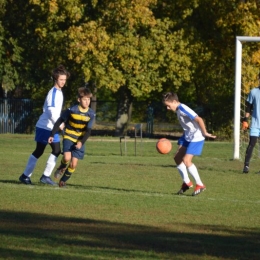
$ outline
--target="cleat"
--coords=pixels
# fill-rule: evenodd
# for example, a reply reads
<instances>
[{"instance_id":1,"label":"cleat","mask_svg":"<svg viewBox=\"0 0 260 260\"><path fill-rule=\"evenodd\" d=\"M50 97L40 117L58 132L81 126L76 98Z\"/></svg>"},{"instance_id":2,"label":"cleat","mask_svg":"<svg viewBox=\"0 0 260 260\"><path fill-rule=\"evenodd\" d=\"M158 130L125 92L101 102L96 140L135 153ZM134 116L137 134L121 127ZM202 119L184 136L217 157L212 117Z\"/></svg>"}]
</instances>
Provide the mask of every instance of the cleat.
<instances>
[{"instance_id":1,"label":"cleat","mask_svg":"<svg viewBox=\"0 0 260 260\"><path fill-rule=\"evenodd\" d=\"M40 177L40 182L44 184L48 184L54 186L58 185L57 184L57 183L51 180L51 178L44 175L42 175L41 179Z\"/></svg>"},{"instance_id":2,"label":"cleat","mask_svg":"<svg viewBox=\"0 0 260 260\"><path fill-rule=\"evenodd\" d=\"M192 196L198 195L199 194L205 190L206 190L206 187L203 185L204 186L196 185L196 187L193 193L192 192Z\"/></svg>"},{"instance_id":3,"label":"cleat","mask_svg":"<svg viewBox=\"0 0 260 260\"><path fill-rule=\"evenodd\" d=\"M66 186L66 182L62 181L59 182L59 187L63 188L64 187Z\"/></svg>"},{"instance_id":4,"label":"cleat","mask_svg":"<svg viewBox=\"0 0 260 260\"><path fill-rule=\"evenodd\" d=\"M66 170L66 167L62 168L61 165L57 168L57 169L54 174L54 178L56 179L60 179L63 175Z\"/></svg>"},{"instance_id":5,"label":"cleat","mask_svg":"<svg viewBox=\"0 0 260 260\"><path fill-rule=\"evenodd\" d=\"M23 174L19 177L19 181L27 185L32 185L32 183L29 176L28 178L27 176Z\"/></svg>"},{"instance_id":6,"label":"cleat","mask_svg":"<svg viewBox=\"0 0 260 260\"><path fill-rule=\"evenodd\" d=\"M244 166L243 173L247 173L245 174L249 173L249 166Z\"/></svg>"},{"instance_id":7,"label":"cleat","mask_svg":"<svg viewBox=\"0 0 260 260\"><path fill-rule=\"evenodd\" d=\"M182 194L190 188L194 187L193 186L193 184L191 181L188 183L183 182L183 183L180 190L176 193L180 195L181 194Z\"/></svg>"}]
</instances>

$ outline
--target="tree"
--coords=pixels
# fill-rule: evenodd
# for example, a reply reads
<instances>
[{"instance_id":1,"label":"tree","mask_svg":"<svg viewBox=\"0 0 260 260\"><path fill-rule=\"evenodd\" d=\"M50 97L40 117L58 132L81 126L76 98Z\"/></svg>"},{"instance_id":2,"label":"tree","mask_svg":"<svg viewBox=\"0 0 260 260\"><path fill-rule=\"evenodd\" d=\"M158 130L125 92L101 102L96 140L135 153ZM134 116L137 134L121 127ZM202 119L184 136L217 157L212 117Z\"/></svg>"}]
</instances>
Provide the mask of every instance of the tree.
<instances>
[{"instance_id":1,"label":"tree","mask_svg":"<svg viewBox=\"0 0 260 260\"><path fill-rule=\"evenodd\" d=\"M1 87L4 92L4 96L7 96L7 92L14 89L19 82L19 77L17 67L21 63L22 59L21 52L22 54L22 49L19 44L18 39L14 37L11 30L8 29L12 26L12 20L9 16L8 12L10 2L2 0L0 2L0 15L1 19L0 28L0 79Z\"/></svg>"},{"instance_id":2,"label":"tree","mask_svg":"<svg viewBox=\"0 0 260 260\"><path fill-rule=\"evenodd\" d=\"M43 97L51 81L49 72L61 62L70 70L72 76L68 83L70 87L64 88L67 105L75 100L75 89L88 81L95 82L97 97L100 90L108 89L119 103L117 118L117 134L122 135L131 117L132 103L136 100L160 99L160 92L171 91L177 92L183 102L194 103L194 106L201 107L205 117L210 124L211 129L229 127L233 114L233 97L234 73L235 35L259 35L259 1L243 1L231 0L227 2L212 0L123 0L86 1L78 0L26 0L15 1L0 0L0 20L0 81L8 92L18 86L23 88L23 94L35 99ZM259 48L254 44L245 48L244 55L257 65L247 67L243 71L249 78L253 76L259 63ZM222 107L226 108L224 114Z\"/></svg>"},{"instance_id":3,"label":"tree","mask_svg":"<svg viewBox=\"0 0 260 260\"><path fill-rule=\"evenodd\" d=\"M168 35L168 29L170 21L164 21L156 20L150 8L149 7L156 4L155 0L139 1L134 1L102 1L102 3L97 3L93 1L92 6L88 8L94 11L97 15L95 21L86 16L85 21L79 25L72 26L68 31L68 35L70 42L70 59L74 60L81 65L86 79L90 78L95 80L98 88L105 87L120 94L121 106L119 106L117 118L117 134L121 136L129 120L129 109L134 98L147 97L154 91L161 92L163 83L167 80L172 80L178 87L183 80L189 79L189 72L188 68L190 61L185 52L186 43L181 40L183 31Z\"/></svg>"},{"instance_id":4,"label":"tree","mask_svg":"<svg viewBox=\"0 0 260 260\"><path fill-rule=\"evenodd\" d=\"M181 27L184 32L183 37L188 43L187 51L192 62L189 68L191 73L191 81L182 85L179 89L180 97L202 107L204 112L203 116L205 117L208 123L210 122L209 130L220 129L224 127L227 132L231 133L231 127L233 115L233 99L235 48L235 35L259 35L259 26L258 9L259 1L238 1L234 0L226 2L214 0L173 1L163 0L159 2L155 9L155 15L161 19L171 19L172 23L171 32L178 31ZM251 50L246 50L244 55L252 57L254 51L251 47ZM247 68L243 73L252 75ZM225 111L222 110L225 106Z\"/></svg>"}]
</instances>

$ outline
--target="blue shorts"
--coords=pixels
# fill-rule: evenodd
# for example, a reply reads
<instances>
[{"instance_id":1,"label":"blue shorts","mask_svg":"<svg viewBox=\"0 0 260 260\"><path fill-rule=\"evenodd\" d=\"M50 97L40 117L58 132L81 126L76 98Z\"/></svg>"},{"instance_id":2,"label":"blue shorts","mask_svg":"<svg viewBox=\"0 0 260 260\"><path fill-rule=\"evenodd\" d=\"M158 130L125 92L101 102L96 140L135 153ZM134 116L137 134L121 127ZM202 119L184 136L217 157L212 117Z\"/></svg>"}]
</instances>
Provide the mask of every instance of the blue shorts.
<instances>
[{"instance_id":1,"label":"blue shorts","mask_svg":"<svg viewBox=\"0 0 260 260\"><path fill-rule=\"evenodd\" d=\"M51 133L51 131L49 130L44 129L36 127L35 137L35 141L41 143L42 143L47 145L48 143L48 138L50 137ZM54 143L60 142L60 138L58 133L57 132L54 136L53 144Z\"/></svg>"},{"instance_id":2,"label":"blue shorts","mask_svg":"<svg viewBox=\"0 0 260 260\"><path fill-rule=\"evenodd\" d=\"M63 153L67 152L71 152L72 156L73 157L79 159L83 159L84 157L85 149L85 145L86 144L82 145L81 149L78 149L75 147L76 143L71 141L72 140L67 139L63 139Z\"/></svg>"},{"instance_id":3,"label":"blue shorts","mask_svg":"<svg viewBox=\"0 0 260 260\"><path fill-rule=\"evenodd\" d=\"M250 136L260 137L260 128L250 128Z\"/></svg>"},{"instance_id":4,"label":"blue shorts","mask_svg":"<svg viewBox=\"0 0 260 260\"><path fill-rule=\"evenodd\" d=\"M182 135L178 140L177 144L179 145L183 145L184 142L186 142L184 135Z\"/></svg>"},{"instance_id":5,"label":"blue shorts","mask_svg":"<svg viewBox=\"0 0 260 260\"><path fill-rule=\"evenodd\" d=\"M205 140L200 141L196 142L189 142L185 140L184 136L182 136L178 141L178 145L181 145L187 148L186 153L187 154L195 155L197 156L201 155L203 148Z\"/></svg>"}]
</instances>

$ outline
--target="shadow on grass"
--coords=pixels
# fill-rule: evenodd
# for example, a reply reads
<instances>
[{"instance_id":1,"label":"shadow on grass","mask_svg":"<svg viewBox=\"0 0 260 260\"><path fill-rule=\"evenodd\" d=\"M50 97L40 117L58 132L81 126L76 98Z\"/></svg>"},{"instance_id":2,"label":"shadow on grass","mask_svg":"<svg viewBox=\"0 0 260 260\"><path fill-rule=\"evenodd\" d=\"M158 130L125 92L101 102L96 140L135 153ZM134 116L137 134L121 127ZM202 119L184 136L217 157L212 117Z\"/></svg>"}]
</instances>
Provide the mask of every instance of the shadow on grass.
<instances>
[{"instance_id":1,"label":"shadow on grass","mask_svg":"<svg viewBox=\"0 0 260 260\"><path fill-rule=\"evenodd\" d=\"M0 211L0 235L1 243L0 247L1 257L11 259L105 259L177 259L213 259L211 257L225 259L259 259L259 251L260 235L259 230L249 230L251 229L236 230L226 227L202 225L184 225L182 224L176 225L176 230L180 230L179 226L182 226L185 232L174 232L150 226L134 225L88 219L72 218L31 213L4 211Z\"/></svg>"},{"instance_id":2,"label":"shadow on grass","mask_svg":"<svg viewBox=\"0 0 260 260\"><path fill-rule=\"evenodd\" d=\"M132 167L134 166L137 167L135 166L147 167L147 164L136 163L133 165L133 163L127 164L129 163L119 163L115 162L117 163L108 163L111 165L123 165L124 167L128 167L128 166ZM177 165L173 164L149 164L153 167L158 167L162 168L160 167L173 168L177 168ZM105 162L90 162L90 164L97 164L101 165L99 164L107 165L107 163Z\"/></svg>"},{"instance_id":3,"label":"shadow on grass","mask_svg":"<svg viewBox=\"0 0 260 260\"><path fill-rule=\"evenodd\" d=\"M177 192L176 194L160 192L146 191L134 189L133 189L115 188L107 186L90 186L75 184L67 184L67 187L70 188L70 187L72 188L84 190L95 190L95 191L99 190L119 192L128 192L132 193L133 192L136 194L147 194L160 196L169 195L177 195Z\"/></svg>"},{"instance_id":4,"label":"shadow on grass","mask_svg":"<svg viewBox=\"0 0 260 260\"><path fill-rule=\"evenodd\" d=\"M78 184L74 184L68 183L65 187L59 188L61 189L65 189L69 188L74 189L88 190L92 190L96 191L99 190L119 192L128 192L132 193L132 192L140 194L147 194L160 196L169 195L177 195L177 193L156 192L150 191L146 191L134 189L116 188L111 187L107 186L91 186ZM52 186L45 184L44 184L39 181L37 182L33 182L32 185L26 185L28 188L41 187L46 186L52 188L58 188L58 186ZM15 184L25 186L25 184L21 183L20 181L10 180L0 180L0 183L9 184ZM184 193L183 196L186 196Z\"/></svg>"}]
</instances>

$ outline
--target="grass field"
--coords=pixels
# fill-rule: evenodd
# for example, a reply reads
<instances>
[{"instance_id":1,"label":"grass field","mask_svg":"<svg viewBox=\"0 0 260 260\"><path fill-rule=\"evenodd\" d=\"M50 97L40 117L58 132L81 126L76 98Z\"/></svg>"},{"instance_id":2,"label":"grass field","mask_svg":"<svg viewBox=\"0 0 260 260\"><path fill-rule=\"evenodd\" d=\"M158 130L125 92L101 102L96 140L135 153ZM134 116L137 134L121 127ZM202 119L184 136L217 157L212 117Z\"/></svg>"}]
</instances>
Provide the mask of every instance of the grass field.
<instances>
[{"instance_id":1,"label":"grass field","mask_svg":"<svg viewBox=\"0 0 260 260\"><path fill-rule=\"evenodd\" d=\"M232 160L233 143L206 142L202 157L196 157L194 161L207 188L205 192L195 197L191 196L192 190L187 191L184 195L176 195L182 181L172 160L173 151L168 155L161 155L156 152L155 146L156 140L143 139L142 145L138 139L137 156L134 156L134 143L129 139L127 143L127 156L120 156L119 138L92 137L87 143L86 157L80 162L76 171L65 189L40 184L39 179L42 173L50 151L49 146L39 161L31 179L34 185L30 186L18 183L18 178L23 171L29 156L35 147L32 135L21 135L1 134L0 139L1 146L0 197L0 259L134 259L180 259L184 260L203 259L260 259L260 174L256 174L260 169L260 159L252 161L249 174L242 174L243 162ZM177 143L173 142L174 150Z\"/></svg>"}]
</instances>

